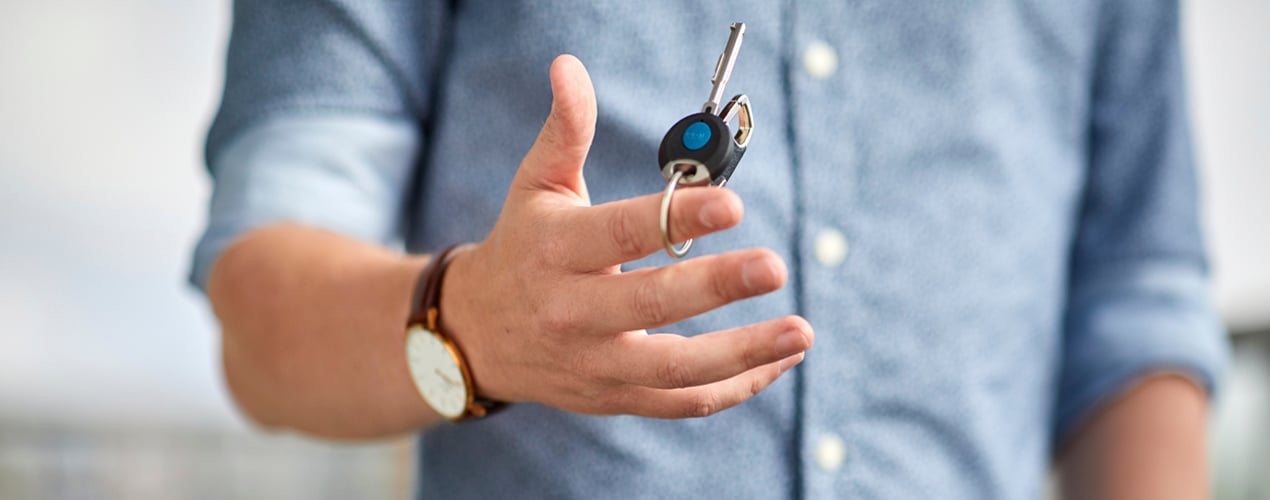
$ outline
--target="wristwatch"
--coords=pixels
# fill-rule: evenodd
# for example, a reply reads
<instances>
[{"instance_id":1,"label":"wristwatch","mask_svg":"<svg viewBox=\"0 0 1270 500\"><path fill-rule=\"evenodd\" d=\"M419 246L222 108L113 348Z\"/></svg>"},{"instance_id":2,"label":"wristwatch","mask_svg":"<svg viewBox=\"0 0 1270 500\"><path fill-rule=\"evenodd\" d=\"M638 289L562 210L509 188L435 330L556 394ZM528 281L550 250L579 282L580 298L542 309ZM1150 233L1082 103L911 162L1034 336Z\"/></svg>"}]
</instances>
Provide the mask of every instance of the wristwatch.
<instances>
[{"instance_id":1,"label":"wristwatch","mask_svg":"<svg viewBox=\"0 0 1270 500\"><path fill-rule=\"evenodd\" d=\"M413 381L425 402L439 414L453 422L483 417L504 407L505 403L477 397L471 371L461 351L453 341L440 331L439 324L441 284L449 264L455 255L466 249L470 245L454 245L436 255L421 273L412 302L412 310L407 322L405 345L406 360Z\"/></svg>"}]
</instances>

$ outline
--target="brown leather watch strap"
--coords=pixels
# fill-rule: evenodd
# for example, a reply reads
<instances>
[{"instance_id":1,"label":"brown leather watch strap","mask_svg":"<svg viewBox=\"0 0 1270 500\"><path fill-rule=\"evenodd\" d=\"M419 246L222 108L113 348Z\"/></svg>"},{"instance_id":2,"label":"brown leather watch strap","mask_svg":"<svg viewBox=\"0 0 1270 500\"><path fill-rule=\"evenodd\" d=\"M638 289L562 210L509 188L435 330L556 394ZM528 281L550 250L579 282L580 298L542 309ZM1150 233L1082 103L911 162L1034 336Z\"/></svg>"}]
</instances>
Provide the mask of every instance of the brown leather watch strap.
<instances>
[{"instance_id":1,"label":"brown leather watch strap","mask_svg":"<svg viewBox=\"0 0 1270 500\"><path fill-rule=\"evenodd\" d=\"M434 256L421 273L417 283L412 302L412 310L408 320L407 325L421 324L431 331L438 332L441 291L441 287L445 273L453 257L468 245L459 244L451 246Z\"/></svg>"},{"instance_id":2,"label":"brown leather watch strap","mask_svg":"<svg viewBox=\"0 0 1270 500\"><path fill-rule=\"evenodd\" d=\"M475 382L466 365L466 359L462 352L449 336L440 331L440 308L442 285L448 266L456 255L470 248L471 244L458 244L449 247L436 254L420 274L412 300L412 309L407 322L407 326L420 325L442 337L446 338L460 358L464 373L469 379L474 398L466 413L459 420L475 417L482 417L500 410L508 405L504 402L483 398L475 394L476 388Z\"/></svg>"}]
</instances>

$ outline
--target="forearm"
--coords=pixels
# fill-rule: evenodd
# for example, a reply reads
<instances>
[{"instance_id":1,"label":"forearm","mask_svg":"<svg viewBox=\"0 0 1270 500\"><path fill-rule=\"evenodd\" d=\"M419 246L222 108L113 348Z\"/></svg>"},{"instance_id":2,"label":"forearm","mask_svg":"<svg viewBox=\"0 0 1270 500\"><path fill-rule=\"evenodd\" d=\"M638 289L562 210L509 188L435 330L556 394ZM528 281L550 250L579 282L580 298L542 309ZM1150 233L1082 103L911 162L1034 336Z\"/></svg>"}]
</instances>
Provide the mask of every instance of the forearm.
<instances>
[{"instance_id":1,"label":"forearm","mask_svg":"<svg viewBox=\"0 0 1270 500\"><path fill-rule=\"evenodd\" d=\"M294 225L274 225L251 231L226 250L212 269L207 291L222 327L224 369L229 387L240 407L258 423L333 438L377 438L414 431L441 420L421 399L410 378L403 356L404 325L415 280L427 261L426 257L407 257L323 231Z\"/></svg>"},{"instance_id":2,"label":"forearm","mask_svg":"<svg viewBox=\"0 0 1270 500\"><path fill-rule=\"evenodd\" d=\"M1195 499L1208 497L1208 486L1206 446L1207 402L1203 391L1188 379L1178 375L1161 374L1150 377L1091 419L1062 453L1059 462L1065 499Z\"/></svg>"}]
</instances>

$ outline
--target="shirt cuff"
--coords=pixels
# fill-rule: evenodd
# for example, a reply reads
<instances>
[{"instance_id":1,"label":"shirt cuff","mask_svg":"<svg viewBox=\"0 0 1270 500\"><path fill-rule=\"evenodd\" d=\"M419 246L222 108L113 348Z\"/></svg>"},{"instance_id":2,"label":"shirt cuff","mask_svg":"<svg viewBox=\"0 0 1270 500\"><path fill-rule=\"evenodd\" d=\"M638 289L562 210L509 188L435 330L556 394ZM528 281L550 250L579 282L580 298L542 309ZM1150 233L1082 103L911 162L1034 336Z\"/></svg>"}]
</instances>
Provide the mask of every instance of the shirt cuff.
<instances>
[{"instance_id":1,"label":"shirt cuff","mask_svg":"<svg viewBox=\"0 0 1270 500\"><path fill-rule=\"evenodd\" d=\"M1190 376L1212 396L1229 357L1227 339L1210 300L1206 276L1200 266L1153 262L1135 265L1121 262L1114 267L1084 274L1073 284L1068 309L1054 436L1056 444L1066 441L1074 429L1099 408L1132 387L1141 377L1160 372L1174 372Z\"/></svg>"},{"instance_id":2,"label":"shirt cuff","mask_svg":"<svg viewBox=\"0 0 1270 500\"><path fill-rule=\"evenodd\" d=\"M418 127L409 119L368 114L342 114L338 115L299 115L273 118L246 129L213 155L209 168L213 182L207 227L194 251L190 282L205 290L210 269L223 250L244 233L270 223L291 222L325 229L367 242L393 244L400 241L403 211L421 145Z\"/></svg>"}]
</instances>

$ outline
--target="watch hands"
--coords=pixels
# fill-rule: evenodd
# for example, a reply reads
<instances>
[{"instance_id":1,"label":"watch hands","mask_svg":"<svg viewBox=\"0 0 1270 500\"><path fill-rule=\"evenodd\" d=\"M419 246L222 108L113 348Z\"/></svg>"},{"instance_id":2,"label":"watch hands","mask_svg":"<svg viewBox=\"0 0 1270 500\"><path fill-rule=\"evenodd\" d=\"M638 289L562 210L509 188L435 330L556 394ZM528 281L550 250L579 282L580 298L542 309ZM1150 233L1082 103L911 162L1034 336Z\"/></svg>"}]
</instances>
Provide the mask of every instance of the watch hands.
<instances>
[{"instance_id":1,"label":"watch hands","mask_svg":"<svg viewBox=\"0 0 1270 500\"><path fill-rule=\"evenodd\" d=\"M462 384L447 376L438 368L434 369L434 373L444 380L448 384L457 386Z\"/></svg>"}]
</instances>

